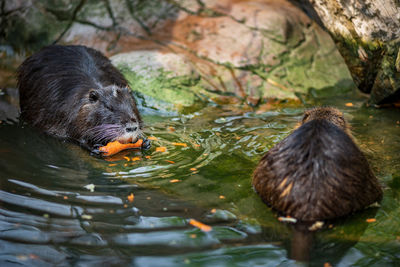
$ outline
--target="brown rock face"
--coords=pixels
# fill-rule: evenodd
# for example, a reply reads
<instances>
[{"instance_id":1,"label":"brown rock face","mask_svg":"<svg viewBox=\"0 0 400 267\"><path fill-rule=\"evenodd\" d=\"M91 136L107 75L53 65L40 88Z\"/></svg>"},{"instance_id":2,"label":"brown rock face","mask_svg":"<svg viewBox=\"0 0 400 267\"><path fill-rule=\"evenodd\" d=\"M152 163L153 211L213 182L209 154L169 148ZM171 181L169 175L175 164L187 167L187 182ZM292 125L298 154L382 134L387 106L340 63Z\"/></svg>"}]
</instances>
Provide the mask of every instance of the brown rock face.
<instances>
[{"instance_id":1,"label":"brown rock face","mask_svg":"<svg viewBox=\"0 0 400 267\"><path fill-rule=\"evenodd\" d=\"M100 50L108 56L129 52L144 53L151 51L161 54L174 54L180 56L156 56L158 61L164 58L180 58L189 66L194 77L199 80L198 85L209 92L237 97L240 101L253 105L261 104L269 99L297 99L298 95L307 94L309 89L316 90L334 87L349 88L354 87L351 77L343 61L328 34L312 21L297 7L285 0L256 0L250 1L230 0L216 1L212 0L202 1L191 0L185 1L156 0L152 1L130 1L120 0L95 2L91 1L76 1L70 4L59 1L54 2L40 1L16 2L12 14L22 19L20 23L30 24L29 29L37 28L38 36L42 36L40 47L53 42L72 44L80 44ZM15 36L7 28L6 35ZM22 29L14 30L24 35ZM48 23L55 20L60 23ZM163 67L166 62L159 62ZM146 69L146 64L141 68ZM30 48L35 51L35 47Z\"/></svg>"}]
</instances>

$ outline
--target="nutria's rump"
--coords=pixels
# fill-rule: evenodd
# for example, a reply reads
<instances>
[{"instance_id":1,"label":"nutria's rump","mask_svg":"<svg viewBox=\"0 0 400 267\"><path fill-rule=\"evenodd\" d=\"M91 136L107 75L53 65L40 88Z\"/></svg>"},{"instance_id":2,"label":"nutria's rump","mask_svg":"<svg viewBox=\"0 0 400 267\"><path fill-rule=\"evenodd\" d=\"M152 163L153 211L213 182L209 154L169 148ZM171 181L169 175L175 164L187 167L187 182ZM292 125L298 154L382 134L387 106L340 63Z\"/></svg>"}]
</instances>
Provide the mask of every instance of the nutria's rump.
<instances>
[{"instance_id":1,"label":"nutria's rump","mask_svg":"<svg viewBox=\"0 0 400 267\"><path fill-rule=\"evenodd\" d=\"M95 146L104 145L109 142L117 140L123 143L135 141L142 133L142 121L134 99L128 87L128 83L121 73L116 69L106 57L96 50L82 46L66 46L52 45L45 48L25 60L18 70L18 85L20 93L21 118L32 125L51 135L61 138L77 141L83 146L92 150Z\"/></svg>"},{"instance_id":2,"label":"nutria's rump","mask_svg":"<svg viewBox=\"0 0 400 267\"><path fill-rule=\"evenodd\" d=\"M369 166L367 160L351 138L348 125L341 112L333 108L315 108L305 112L301 126L290 135L266 153L259 163L254 173L252 182L256 192L260 195L264 202L280 212L303 221L311 221L329 219L346 215L363 208L381 199L382 195L381 187Z\"/></svg>"}]
</instances>

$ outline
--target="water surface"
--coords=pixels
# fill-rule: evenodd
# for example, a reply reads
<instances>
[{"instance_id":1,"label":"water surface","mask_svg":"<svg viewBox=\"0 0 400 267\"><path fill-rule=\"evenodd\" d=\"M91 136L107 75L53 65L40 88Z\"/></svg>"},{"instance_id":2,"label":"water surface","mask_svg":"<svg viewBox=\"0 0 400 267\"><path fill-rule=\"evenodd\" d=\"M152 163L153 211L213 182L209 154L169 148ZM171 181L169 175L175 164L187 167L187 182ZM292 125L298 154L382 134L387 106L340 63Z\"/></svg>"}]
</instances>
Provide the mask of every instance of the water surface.
<instances>
[{"instance_id":1,"label":"water surface","mask_svg":"<svg viewBox=\"0 0 400 267\"><path fill-rule=\"evenodd\" d=\"M261 156L292 131L306 106L302 105L276 105L263 112L242 109L235 106L211 104L196 112L184 115L168 116L144 113L144 120L147 124L146 133L154 138L150 151L129 151L107 159L94 158L78 146L43 135L18 121L10 103L10 95L3 91L0 102L2 108L0 130L0 265L44 266L49 265L78 265L187 266L290 266L307 262L312 266L323 266L324 262L336 266L400 266L400 113L393 109L377 109L364 107L364 97L352 94L343 97L308 99L308 105L333 105L342 110L352 126L352 131L384 188L384 197L380 207L370 208L343 219L329 222L324 229L313 234L306 234L290 224L279 223L276 214L265 206L251 188L251 174ZM212 231L206 233L188 223L191 218L212 226ZM166 147L166 152L157 152L156 147ZM133 202L127 199L132 193L134 197ZM375 217L375 222L366 222Z\"/></svg>"}]
</instances>

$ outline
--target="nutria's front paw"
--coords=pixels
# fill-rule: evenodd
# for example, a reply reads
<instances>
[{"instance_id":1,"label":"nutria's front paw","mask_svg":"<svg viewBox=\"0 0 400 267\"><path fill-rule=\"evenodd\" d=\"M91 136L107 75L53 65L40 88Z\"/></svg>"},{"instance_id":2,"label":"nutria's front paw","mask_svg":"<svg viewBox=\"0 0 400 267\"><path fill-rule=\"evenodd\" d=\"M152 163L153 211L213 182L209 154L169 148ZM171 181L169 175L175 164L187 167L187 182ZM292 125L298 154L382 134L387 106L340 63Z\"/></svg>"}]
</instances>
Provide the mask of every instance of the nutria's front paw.
<instances>
[{"instance_id":1,"label":"nutria's front paw","mask_svg":"<svg viewBox=\"0 0 400 267\"><path fill-rule=\"evenodd\" d=\"M142 148L143 150L147 150L150 149L151 145L151 143L149 139L143 139Z\"/></svg>"},{"instance_id":2,"label":"nutria's front paw","mask_svg":"<svg viewBox=\"0 0 400 267\"><path fill-rule=\"evenodd\" d=\"M100 150L100 146L101 147L105 146L101 144L95 144L90 151L92 155L101 156L106 152Z\"/></svg>"}]
</instances>

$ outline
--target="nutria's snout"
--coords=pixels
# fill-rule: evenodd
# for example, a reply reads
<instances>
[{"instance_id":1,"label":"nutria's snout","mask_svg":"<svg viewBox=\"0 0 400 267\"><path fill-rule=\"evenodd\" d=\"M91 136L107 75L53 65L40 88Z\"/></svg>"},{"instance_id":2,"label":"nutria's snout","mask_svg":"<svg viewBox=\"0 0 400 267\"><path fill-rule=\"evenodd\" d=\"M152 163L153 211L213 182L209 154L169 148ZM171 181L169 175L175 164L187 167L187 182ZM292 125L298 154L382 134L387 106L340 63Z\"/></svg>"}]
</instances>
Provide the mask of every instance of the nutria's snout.
<instances>
[{"instance_id":1,"label":"nutria's snout","mask_svg":"<svg viewBox=\"0 0 400 267\"><path fill-rule=\"evenodd\" d=\"M136 143L140 137L141 137L142 133L140 129L140 125L137 123L128 123L123 126L122 127L121 133L115 140L119 141L121 143Z\"/></svg>"},{"instance_id":2,"label":"nutria's snout","mask_svg":"<svg viewBox=\"0 0 400 267\"><path fill-rule=\"evenodd\" d=\"M268 151L260 161L253 175L252 183L256 191L266 203L278 211L302 221L311 221L331 219L347 215L364 208L381 199L382 195L382 190L365 157L354 142L349 132L349 127L342 114L338 109L330 108L316 108L306 111L300 127L287 137Z\"/></svg>"}]
</instances>

